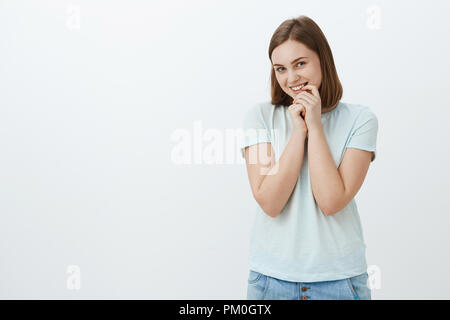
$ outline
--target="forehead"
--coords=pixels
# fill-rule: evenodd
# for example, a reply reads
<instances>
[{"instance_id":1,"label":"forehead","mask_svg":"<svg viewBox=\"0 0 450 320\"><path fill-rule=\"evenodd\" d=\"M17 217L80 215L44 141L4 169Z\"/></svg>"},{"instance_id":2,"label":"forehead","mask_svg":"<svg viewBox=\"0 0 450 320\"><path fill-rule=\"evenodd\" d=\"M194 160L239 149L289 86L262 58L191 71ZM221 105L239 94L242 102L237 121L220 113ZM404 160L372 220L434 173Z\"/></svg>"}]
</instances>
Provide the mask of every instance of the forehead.
<instances>
[{"instance_id":1,"label":"forehead","mask_svg":"<svg viewBox=\"0 0 450 320\"><path fill-rule=\"evenodd\" d=\"M298 41L292 40L287 40L280 45L275 48L272 53L272 61L275 65L276 63L285 64L290 64L292 60L298 57L307 57L312 58L316 55L314 51L311 50L302 43Z\"/></svg>"}]
</instances>

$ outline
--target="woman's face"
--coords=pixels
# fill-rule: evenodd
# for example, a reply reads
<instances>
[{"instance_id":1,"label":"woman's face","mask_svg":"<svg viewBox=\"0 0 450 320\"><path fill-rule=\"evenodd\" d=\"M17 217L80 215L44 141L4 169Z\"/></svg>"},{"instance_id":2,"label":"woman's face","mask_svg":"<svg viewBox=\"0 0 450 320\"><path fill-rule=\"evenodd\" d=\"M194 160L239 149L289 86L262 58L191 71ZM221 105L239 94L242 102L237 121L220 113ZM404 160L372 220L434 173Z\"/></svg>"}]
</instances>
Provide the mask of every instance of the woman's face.
<instances>
[{"instance_id":1,"label":"woman's face","mask_svg":"<svg viewBox=\"0 0 450 320\"><path fill-rule=\"evenodd\" d=\"M319 56L315 52L309 49L303 44L294 40L287 40L272 51L272 64L275 72L276 78L282 90L294 99L302 89L298 90L292 88L305 83L313 85L319 89L322 77L321 73Z\"/></svg>"}]
</instances>

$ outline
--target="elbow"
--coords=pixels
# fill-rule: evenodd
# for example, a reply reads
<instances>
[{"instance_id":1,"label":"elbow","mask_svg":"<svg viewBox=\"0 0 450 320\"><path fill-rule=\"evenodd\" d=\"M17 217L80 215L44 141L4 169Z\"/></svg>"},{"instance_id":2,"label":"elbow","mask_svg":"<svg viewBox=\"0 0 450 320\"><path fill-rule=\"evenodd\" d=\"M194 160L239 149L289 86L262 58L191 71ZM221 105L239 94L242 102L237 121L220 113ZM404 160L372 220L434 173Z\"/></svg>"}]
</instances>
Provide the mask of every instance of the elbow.
<instances>
[{"instance_id":1,"label":"elbow","mask_svg":"<svg viewBox=\"0 0 450 320\"><path fill-rule=\"evenodd\" d=\"M265 214L272 218L276 218L280 213L282 211L275 209L277 208L273 208L273 206L269 205L267 202L265 203L258 202L261 208Z\"/></svg>"},{"instance_id":2,"label":"elbow","mask_svg":"<svg viewBox=\"0 0 450 320\"><path fill-rule=\"evenodd\" d=\"M325 206L323 205L319 207L325 216L331 216L337 213L339 211L334 208L336 207L330 206Z\"/></svg>"},{"instance_id":3,"label":"elbow","mask_svg":"<svg viewBox=\"0 0 450 320\"><path fill-rule=\"evenodd\" d=\"M316 203L317 205L325 216L331 216L339 212L342 208L341 209L342 203L342 199L335 197L330 197L323 199L323 198L319 201L317 200L320 200L315 197Z\"/></svg>"},{"instance_id":4,"label":"elbow","mask_svg":"<svg viewBox=\"0 0 450 320\"><path fill-rule=\"evenodd\" d=\"M269 208L268 210L264 211L268 216L272 218L276 218L281 212L280 210L272 209Z\"/></svg>"},{"instance_id":5,"label":"elbow","mask_svg":"<svg viewBox=\"0 0 450 320\"><path fill-rule=\"evenodd\" d=\"M331 216L336 214L343 210L348 204L350 202L343 202L343 200L341 199L336 199L330 203L332 204L330 205L322 207L324 208L323 213L327 216Z\"/></svg>"},{"instance_id":6,"label":"elbow","mask_svg":"<svg viewBox=\"0 0 450 320\"><path fill-rule=\"evenodd\" d=\"M324 209L321 208L323 213L327 216L331 216L336 214L343 210L343 207L340 207L335 205L333 206L324 207Z\"/></svg>"},{"instance_id":7,"label":"elbow","mask_svg":"<svg viewBox=\"0 0 450 320\"><path fill-rule=\"evenodd\" d=\"M272 218L276 218L278 216L279 212L271 210L266 209L268 208L261 207L264 213L268 216Z\"/></svg>"},{"instance_id":8,"label":"elbow","mask_svg":"<svg viewBox=\"0 0 450 320\"><path fill-rule=\"evenodd\" d=\"M269 199L261 197L257 195L255 198L256 201L264 213L268 216L272 218L275 218L280 214L281 210L280 210L273 205L273 201L272 201Z\"/></svg>"}]
</instances>

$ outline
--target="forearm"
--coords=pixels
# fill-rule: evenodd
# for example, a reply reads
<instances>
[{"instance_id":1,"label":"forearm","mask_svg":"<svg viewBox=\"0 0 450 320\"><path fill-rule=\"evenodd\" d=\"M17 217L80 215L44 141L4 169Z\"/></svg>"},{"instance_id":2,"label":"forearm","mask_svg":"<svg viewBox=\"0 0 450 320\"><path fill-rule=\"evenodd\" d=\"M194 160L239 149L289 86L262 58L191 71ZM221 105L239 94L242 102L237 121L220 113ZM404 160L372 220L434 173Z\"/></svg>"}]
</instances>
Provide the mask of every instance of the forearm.
<instances>
[{"instance_id":1,"label":"forearm","mask_svg":"<svg viewBox=\"0 0 450 320\"><path fill-rule=\"evenodd\" d=\"M313 194L316 201L323 213L327 215L331 214L334 209L334 205L344 193L345 187L333 160L326 138L325 134L322 127L308 131L308 163Z\"/></svg>"},{"instance_id":2,"label":"forearm","mask_svg":"<svg viewBox=\"0 0 450 320\"><path fill-rule=\"evenodd\" d=\"M275 217L280 213L286 204L298 180L304 156L305 146L306 132L298 131L294 130L291 135L287 144L278 162L268 171L263 180L258 191L258 197L262 206L270 216Z\"/></svg>"}]
</instances>

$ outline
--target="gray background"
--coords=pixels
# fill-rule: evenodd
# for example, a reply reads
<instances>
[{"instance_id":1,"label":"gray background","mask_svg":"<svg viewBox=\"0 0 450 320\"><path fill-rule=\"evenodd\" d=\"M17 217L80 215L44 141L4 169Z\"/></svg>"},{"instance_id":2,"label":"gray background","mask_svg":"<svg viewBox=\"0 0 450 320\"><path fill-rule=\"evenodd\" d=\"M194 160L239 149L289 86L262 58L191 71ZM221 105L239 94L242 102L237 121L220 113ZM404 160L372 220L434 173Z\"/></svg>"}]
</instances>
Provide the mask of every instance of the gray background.
<instances>
[{"instance_id":1,"label":"gray background","mask_svg":"<svg viewBox=\"0 0 450 320\"><path fill-rule=\"evenodd\" d=\"M449 299L449 182L449 43L447 39L450 29L448 1L211 1L11 1L0 1L0 299L244 299L246 294L248 245L256 204L252 197L244 162L239 157L237 144L222 149L236 159L228 163L175 163L173 133L180 129L194 136L194 121L201 121L203 129L214 129L224 138L226 130L240 128L244 111L255 103L269 100L269 61L267 53L270 36L283 20L305 14L315 20L327 36L344 89L344 102L368 105L379 119L377 159L372 163L363 186L356 197L366 242L368 264L379 268L380 288L372 290L373 299ZM68 266L77 265L81 273L79 290L68 287ZM378 28L373 28L373 4L379 9Z\"/></svg>"}]
</instances>

